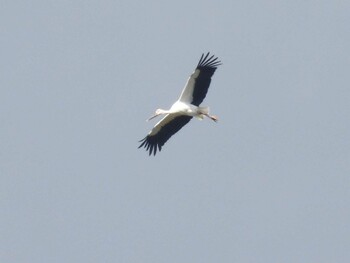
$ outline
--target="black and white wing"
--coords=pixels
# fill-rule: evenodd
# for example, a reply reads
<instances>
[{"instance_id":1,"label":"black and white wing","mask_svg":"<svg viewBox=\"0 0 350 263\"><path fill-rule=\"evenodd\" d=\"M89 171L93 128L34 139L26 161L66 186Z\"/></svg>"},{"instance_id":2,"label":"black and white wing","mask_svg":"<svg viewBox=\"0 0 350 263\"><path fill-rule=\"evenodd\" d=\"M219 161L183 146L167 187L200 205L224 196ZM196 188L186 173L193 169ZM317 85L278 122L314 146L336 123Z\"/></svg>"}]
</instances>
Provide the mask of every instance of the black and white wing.
<instances>
[{"instance_id":1,"label":"black and white wing","mask_svg":"<svg viewBox=\"0 0 350 263\"><path fill-rule=\"evenodd\" d=\"M205 56L203 53L193 74L189 78L184 89L181 94L179 100L188 103L190 103L196 106L200 105L206 96L209 87L211 82L211 78L219 65L222 65L218 58L213 55L209 57L210 53L208 52Z\"/></svg>"},{"instance_id":2,"label":"black and white wing","mask_svg":"<svg viewBox=\"0 0 350 263\"><path fill-rule=\"evenodd\" d=\"M149 151L149 155L153 154L154 155L156 154L157 150L161 151L162 147L169 138L176 133L185 125L192 119L192 116L172 114L167 114L164 118L157 123L145 138L141 140L141 145L137 148L144 147Z\"/></svg>"}]
</instances>

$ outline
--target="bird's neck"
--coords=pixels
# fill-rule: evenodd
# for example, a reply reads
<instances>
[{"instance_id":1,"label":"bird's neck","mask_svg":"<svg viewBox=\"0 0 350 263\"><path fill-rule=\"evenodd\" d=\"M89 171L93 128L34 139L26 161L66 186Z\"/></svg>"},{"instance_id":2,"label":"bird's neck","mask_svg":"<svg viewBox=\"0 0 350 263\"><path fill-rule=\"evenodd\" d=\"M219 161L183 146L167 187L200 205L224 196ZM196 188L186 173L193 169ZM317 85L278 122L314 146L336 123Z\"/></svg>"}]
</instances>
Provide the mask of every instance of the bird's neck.
<instances>
[{"instance_id":1,"label":"bird's neck","mask_svg":"<svg viewBox=\"0 0 350 263\"><path fill-rule=\"evenodd\" d=\"M159 113L162 114L167 114L172 113L171 110L169 110L159 109Z\"/></svg>"}]
</instances>

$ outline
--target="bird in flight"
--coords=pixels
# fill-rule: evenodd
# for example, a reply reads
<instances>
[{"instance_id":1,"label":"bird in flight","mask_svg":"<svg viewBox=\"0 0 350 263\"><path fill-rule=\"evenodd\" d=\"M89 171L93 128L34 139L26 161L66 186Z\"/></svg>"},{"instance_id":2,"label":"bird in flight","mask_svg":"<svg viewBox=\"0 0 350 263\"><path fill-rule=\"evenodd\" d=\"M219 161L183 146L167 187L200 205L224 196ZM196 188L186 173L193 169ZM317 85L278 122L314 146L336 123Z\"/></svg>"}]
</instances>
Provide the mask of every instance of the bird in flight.
<instances>
[{"instance_id":1,"label":"bird in flight","mask_svg":"<svg viewBox=\"0 0 350 263\"><path fill-rule=\"evenodd\" d=\"M216 122L219 120L216 116L209 115L209 107L199 106L205 98L211 82L211 78L218 67L221 63L218 58L208 52L205 56L203 53L196 68L189 78L178 100L173 104L169 110L157 109L154 115L147 120L148 121L160 115L165 115L152 129L144 139L140 140L141 144L138 148L145 147L148 152L149 150L149 155L156 154L158 148L160 152L163 146L169 139L173 135L189 122L194 117L201 119L207 117Z\"/></svg>"}]
</instances>

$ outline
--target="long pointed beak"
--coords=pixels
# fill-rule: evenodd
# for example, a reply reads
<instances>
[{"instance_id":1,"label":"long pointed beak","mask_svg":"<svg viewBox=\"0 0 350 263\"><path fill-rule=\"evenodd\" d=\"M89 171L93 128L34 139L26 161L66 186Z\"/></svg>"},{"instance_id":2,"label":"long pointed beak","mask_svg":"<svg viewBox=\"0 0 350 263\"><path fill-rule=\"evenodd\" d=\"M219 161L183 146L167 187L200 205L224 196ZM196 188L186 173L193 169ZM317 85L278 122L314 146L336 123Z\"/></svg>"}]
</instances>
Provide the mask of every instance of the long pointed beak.
<instances>
[{"instance_id":1,"label":"long pointed beak","mask_svg":"<svg viewBox=\"0 0 350 263\"><path fill-rule=\"evenodd\" d=\"M149 121L158 116L160 115L158 114L156 114L152 116L148 119L145 121Z\"/></svg>"}]
</instances>

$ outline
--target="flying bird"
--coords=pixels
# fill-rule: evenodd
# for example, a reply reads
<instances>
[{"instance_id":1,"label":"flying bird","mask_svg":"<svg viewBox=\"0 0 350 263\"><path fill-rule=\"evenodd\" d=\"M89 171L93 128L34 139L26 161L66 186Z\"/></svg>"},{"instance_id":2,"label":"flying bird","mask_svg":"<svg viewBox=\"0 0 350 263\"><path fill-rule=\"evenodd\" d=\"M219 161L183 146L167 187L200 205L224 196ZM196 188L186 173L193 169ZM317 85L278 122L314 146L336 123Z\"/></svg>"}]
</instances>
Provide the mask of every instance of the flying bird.
<instances>
[{"instance_id":1,"label":"flying bird","mask_svg":"<svg viewBox=\"0 0 350 263\"><path fill-rule=\"evenodd\" d=\"M152 129L144 139L140 140L141 144L138 148L145 147L148 152L149 150L149 155L156 154L158 148L160 152L163 146L169 139L173 135L189 122L194 117L201 119L207 117L216 122L219 119L215 116L209 115L209 107L199 106L205 98L211 82L211 78L219 65L222 63L215 57L208 52L205 56L203 53L195 70L189 78L178 100L173 104L169 110L157 109L154 115L147 120L148 121L160 115L165 115Z\"/></svg>"}]
</instances>

